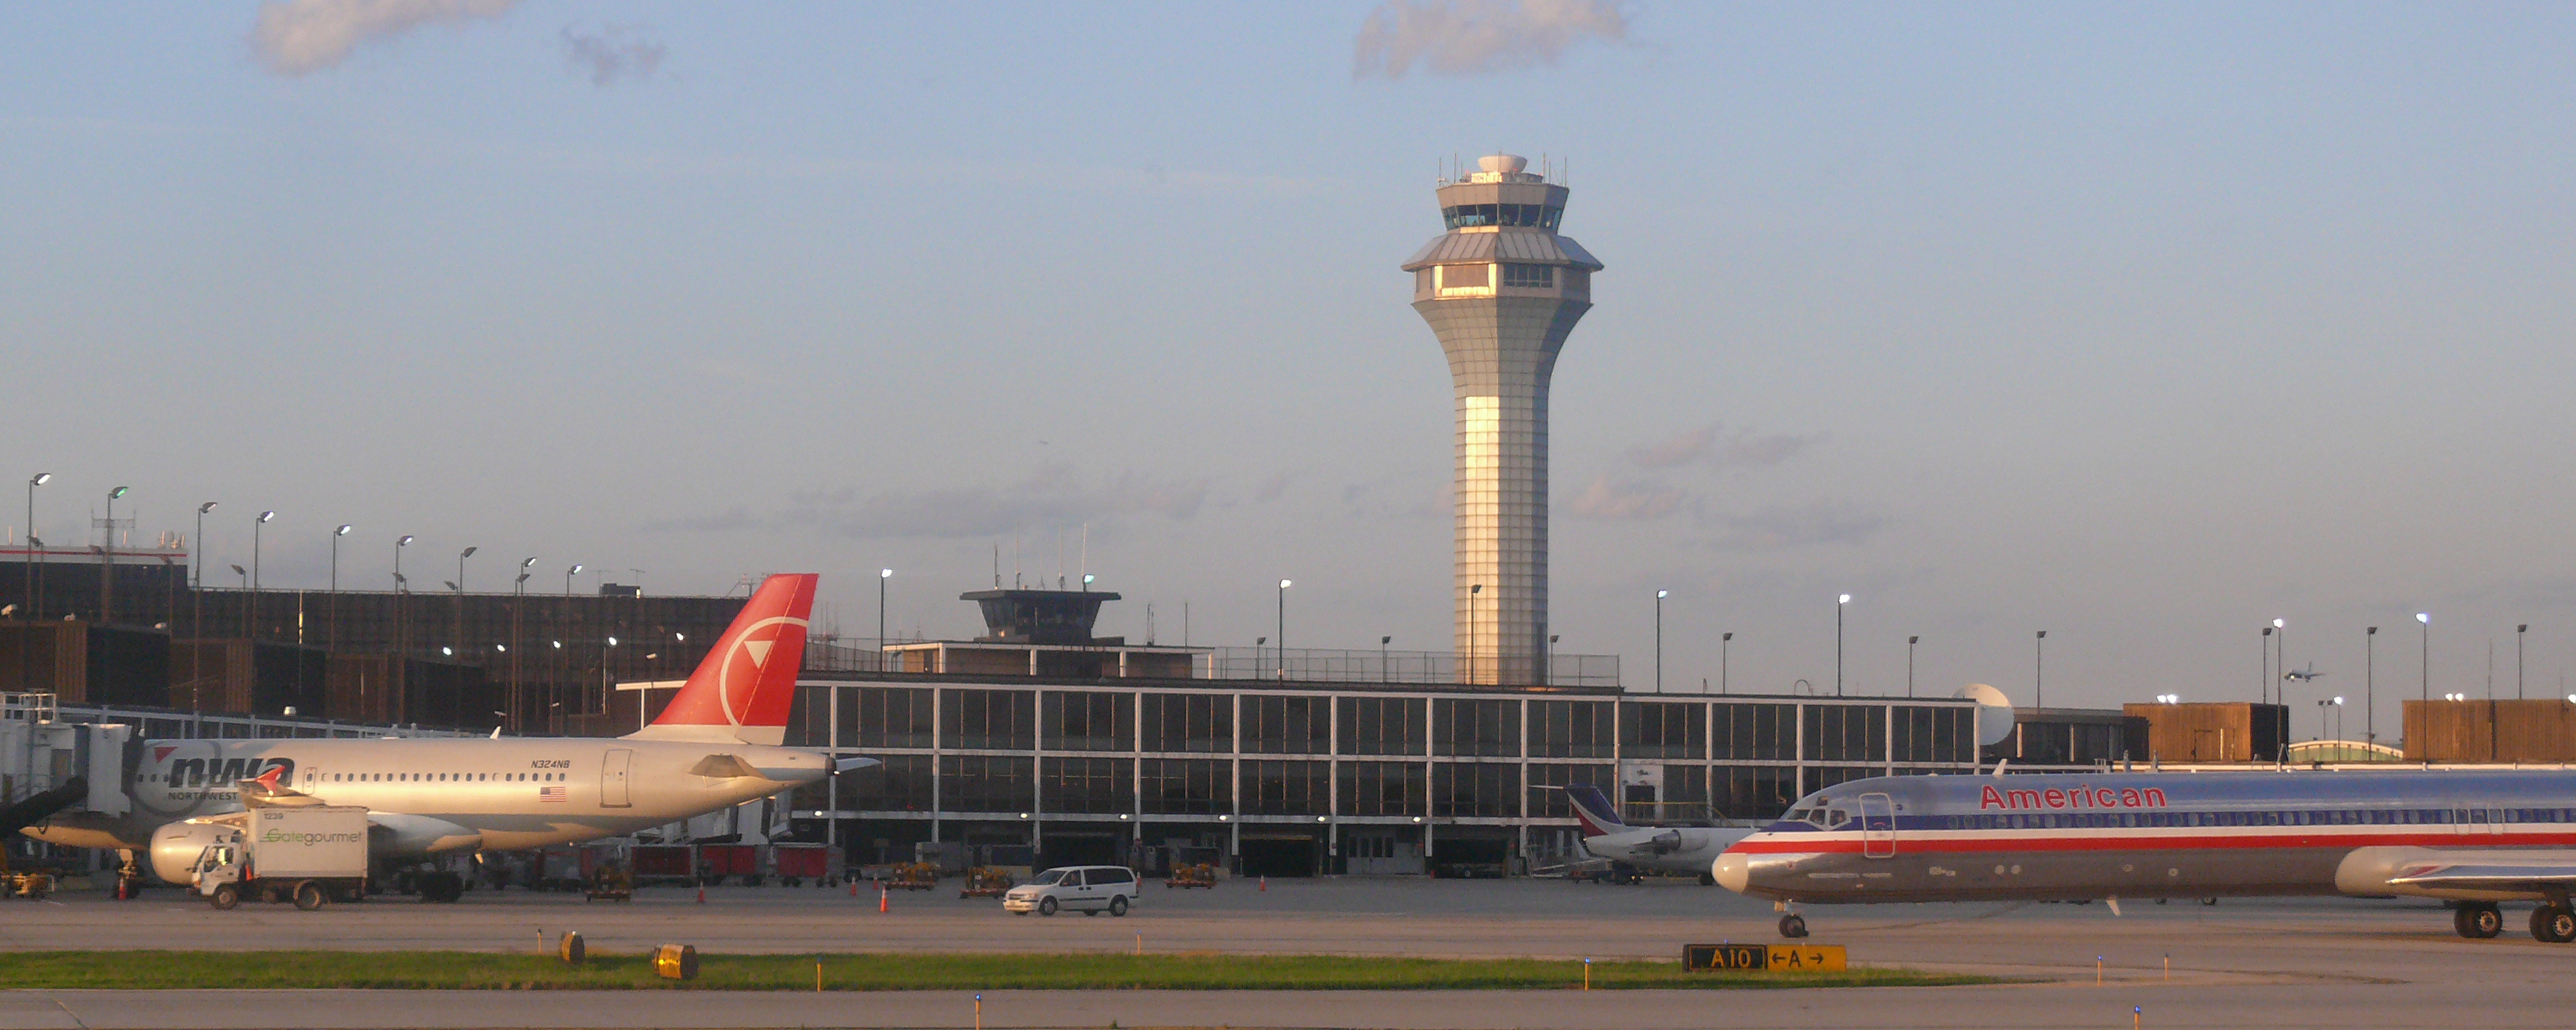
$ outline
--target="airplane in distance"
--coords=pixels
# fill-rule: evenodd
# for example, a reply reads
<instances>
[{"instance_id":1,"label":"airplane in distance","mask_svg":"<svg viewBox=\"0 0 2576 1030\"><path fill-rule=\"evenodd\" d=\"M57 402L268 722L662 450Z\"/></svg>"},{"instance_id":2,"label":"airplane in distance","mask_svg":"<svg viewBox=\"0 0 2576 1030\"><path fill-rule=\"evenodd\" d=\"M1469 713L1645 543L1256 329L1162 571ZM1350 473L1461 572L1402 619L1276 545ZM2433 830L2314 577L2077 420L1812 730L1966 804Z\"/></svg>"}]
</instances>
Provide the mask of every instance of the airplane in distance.
<instances>
[{"instance_id":1,"label":"airplane in distance","mask_svg":"<svg viewBox=\"0 0 2576 1030\"><path fill-rule=\"evenodd\" d=\"M2291 670L2284 673L2282 678L2287 681L2303 683L2310 682L2323 677L2328 674L2314 670L2312 662L2306 668L2299 670Z\"/></svg>"},{"instance_id":2,"label":"airplane in distance","mask_svg":"<svg viewBox=\"0 0 2576 1030\"><path fill-rule=\"evenodd\" d=\"M2576 942L2576 776L2561 770L1950 775L1871 778L1836 784L1803 797L1779 819L1716 858L1711 874L1731 891L1775 901L1783 937L1807 935L1799 904L2010 900L2107 901L2116 914L2119 900L2277 896L2419 897L2452 902L2455 929L2463 938L2493 938L2503 926L2500 902L2536 901L2529 929L2541 942Z\"/></svg>"},{"instance_id":3,"label":"airplane in distance","mask_svg":"<svg viewBox=\"0 0 2576 1030\"><path fill-rule=\"evenodd\" d=\"M1754 831L1739 827L1691 827L1633 826L1624 822L1611 800L1600 788L1589 784L1572 784L1564 788L1584 834L1583 848L1594 856L1657 874L1697 876L1703 886L1717 884L1709 867L1717 855Z\"/></svg>"},{"instance_id":4,"label":"airplane in distance","mask_svg":"<svg viewBox=\"0 0 2576 1030\"><path fill-rule=\"evenodd\" d=\"M371 859L382 866L456 854L526 849L625 834L713 812L818 780L836 767L825 753L781 746L819 576L783 573L767 578L657 719L637 733L615 738L455 738L154 740L141 742L129 763L133 812L120 817L61 812L20 831L33 838L67 846L120 849L126 856L125 876L137 879L137 852L162 880L183 885L203 848L247 818L245 796L260 803L363 806L369 811ZM437 873L424 881L423 900L455 901L464 884L455 873ZM838 763L844 770L878 764L862 757Z\"/></svg>"}]
</instances>

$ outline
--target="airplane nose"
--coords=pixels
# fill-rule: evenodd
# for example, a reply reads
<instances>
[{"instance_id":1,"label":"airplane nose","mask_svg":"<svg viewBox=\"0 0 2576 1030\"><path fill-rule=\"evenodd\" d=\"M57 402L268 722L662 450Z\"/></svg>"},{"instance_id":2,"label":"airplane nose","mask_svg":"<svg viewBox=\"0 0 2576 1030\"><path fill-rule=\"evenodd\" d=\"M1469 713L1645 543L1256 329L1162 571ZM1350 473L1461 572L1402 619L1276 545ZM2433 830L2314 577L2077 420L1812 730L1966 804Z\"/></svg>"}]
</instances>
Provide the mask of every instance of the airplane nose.
<instances>
[{"instance_id":1,"label":"airplane nose","mask_svg":"<svg viewBox=\"0 0 2576 1030\"><path fill-rule=\"evenodd\" d=\"M1712 864L1712 875L1718 884L1733 892L1744 893L1749 880L1749 861L1745 855L1729 852L1720 855Z\"/></svg>"}]
</instances>

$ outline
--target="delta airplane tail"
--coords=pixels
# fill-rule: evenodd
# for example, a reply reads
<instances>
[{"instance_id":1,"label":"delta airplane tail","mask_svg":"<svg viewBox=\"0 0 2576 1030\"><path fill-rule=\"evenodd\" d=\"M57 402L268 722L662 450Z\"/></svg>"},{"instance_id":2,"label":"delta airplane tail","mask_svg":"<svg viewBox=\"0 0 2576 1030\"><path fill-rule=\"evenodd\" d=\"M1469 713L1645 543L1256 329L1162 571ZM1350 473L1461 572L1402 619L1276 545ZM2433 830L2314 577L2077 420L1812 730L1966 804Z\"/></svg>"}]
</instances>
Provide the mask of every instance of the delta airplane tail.
<instances>
[{"instance_id":1,"label":"delta airplane tail","mask_svg":"<svg viewBox=\"0 0 2576 1030\"><path fill-rule=\"evenodd\" d=\"M1586 836L1591 837L1604 836L1630 829L1618 813L1617 807L1598 787L1588 784L1570 784L1565 788L1569 801Z\"/></svg>"},{"instance_id":2,"label":"delta airplane tail","mask_svg":"<svg viewBox=\"0 0 2576 1030\"><path fill-rule=\"evenodd\" d=\"M649 727L629 735L628 739L781 745L801 662L819 576L815 574L779 574L765 580L661 715Z\"/></svg>"}]
</instances>

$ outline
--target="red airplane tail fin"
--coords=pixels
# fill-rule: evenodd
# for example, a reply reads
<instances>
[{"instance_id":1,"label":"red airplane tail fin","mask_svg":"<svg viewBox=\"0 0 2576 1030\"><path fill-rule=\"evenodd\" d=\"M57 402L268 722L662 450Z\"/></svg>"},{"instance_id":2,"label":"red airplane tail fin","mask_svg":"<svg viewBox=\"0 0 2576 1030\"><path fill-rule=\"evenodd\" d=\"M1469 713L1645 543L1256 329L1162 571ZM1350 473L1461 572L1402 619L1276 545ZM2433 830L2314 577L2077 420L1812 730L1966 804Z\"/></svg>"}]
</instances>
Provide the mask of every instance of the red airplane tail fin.
<instances>
[{"instance_id":1,"label":"red airplane tail fin","mask_svg":"<svg viewBox=\"0 0 2576 1030\"><path fill-rule=\"evenodd\" d=\"M819 577L815 574L779 574L766 579L657 719L631 738L779 745L782 741L807 635L808 620Z\"/></svg>"}]
</instances>

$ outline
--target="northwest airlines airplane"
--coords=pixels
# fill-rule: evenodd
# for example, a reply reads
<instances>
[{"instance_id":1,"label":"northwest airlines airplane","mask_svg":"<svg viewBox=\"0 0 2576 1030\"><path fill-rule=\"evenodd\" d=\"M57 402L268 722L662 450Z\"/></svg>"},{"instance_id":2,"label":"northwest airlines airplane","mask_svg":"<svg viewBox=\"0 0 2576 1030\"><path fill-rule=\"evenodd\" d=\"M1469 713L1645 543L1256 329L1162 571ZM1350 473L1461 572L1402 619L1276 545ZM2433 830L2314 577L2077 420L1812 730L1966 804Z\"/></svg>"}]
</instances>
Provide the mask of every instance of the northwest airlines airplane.
<instances>
[{"instance_id":1,"label":"northwest airlines airplane","mask_svg":"<svg viewBox=\"0 0 2576 1030\"><path fill-rule=\"evenodd\" d=\"M123 818L64 813L22 831L56 844L126 850L147 852L153 872L182 885L204 846L245 818L244 794L264 803L365 806L371 815L371 851L379 861L394 862L458 853L534 848L624 834L705 814L818 780L833 766L822 753L781 747L818 578L813 573L769 576L655 722L637 733L617 738L146 740L130 786L136 810ZM447 876L425 894L452 901L462 881ZM847 759L842 769L876 764L874 759Z\"/></svg>"},{"instance_id":2,"label":"northwest airlines airplane","mask_svg":"<svg viewBox=\"0 0 2576 1030\"><path fill-rule=\"evenodd\" d=\"M1733 891L1776 901L1787 938L1807 934L1796 904L2008 900L2077 900L2139 898L2328 895L2435 898L2454 902L2455 929L2466 938L2493 938L2504 925L2498 902L2536 900L2530 930L2542 942L2576 942L2576 774L2561 770L2474 772L2275 772L2084 775L1908 776L1850 781L1809 794L1775 823L1731 847L1711 864L1715 880Z\"/></svg>"}]
</instances>

